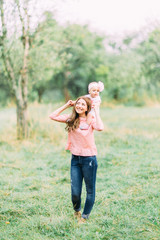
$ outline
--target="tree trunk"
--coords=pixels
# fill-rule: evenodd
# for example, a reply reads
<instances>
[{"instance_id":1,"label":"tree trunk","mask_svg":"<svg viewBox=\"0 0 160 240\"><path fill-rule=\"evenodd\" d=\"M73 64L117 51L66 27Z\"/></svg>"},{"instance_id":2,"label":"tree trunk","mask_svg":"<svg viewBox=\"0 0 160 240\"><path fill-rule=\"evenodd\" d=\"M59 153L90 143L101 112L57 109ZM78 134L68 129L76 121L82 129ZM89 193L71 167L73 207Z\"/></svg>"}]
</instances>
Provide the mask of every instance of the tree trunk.
<instances>
[{"instance_id":1,"label":"tree trunk","mask_svg":"<svg viewBox=\"0 0 160 240\"><path fill-rule=\"evenodd\" d=\"M64 74L64 94L65 100L66 102L71 99L68 88L69 78L68 77L70 73L71 72L66 71Z\"/></svg>"},{"instance_id":2,"label":"tree trunk","mask_svg":"<svg viewBox=\"0 0 160 240\"><path fill-rule=\"evenodd\" d=\"M6 44L8 40L7 31L7 25L5 21L4 13L4 0L0 0L0 13L2 29L2 36L0 36L0 41L2 52L2 57L7 74L8 72L8 77L12 85L12 88L16 99L17 109L17 138L19 139L23 139L28 137L27 107L28 97L28 59L30 46L29 41L29 16L27 7L24 6L24 7L20 5L20 1L19 0L15 0L14 3L16 4L18 15L19 13L19 19L21 23L22 32L22 36L21 38L24 51L22 57L22 66L20 66L19 71L19 75L16 79L17 71L14 67L14 64L12 63L11 52ZM25 11L22 11L22 7L23 9Z\"/></svg>"},{"instance_id":3,"label":"tree trunk","mask_svg":"<svg viewBox=\"0 0 160 240\"><path fill-rule=\"evenodd\" d=\"M64 95L66 103L70 98L71 98L67 87L64 87Z\"/></svg>"},{"instance_id":4,"label":"tree trunk","mask_svg":"<svg viewBox=\"0 0 160 240\"><path fill-rule=\"evenodd\" d=\"M42 97L44 93L45 89L42 87L43 88L39 88L37 89L38 95L38 102L41 103L42 101Z\"/></svg>"},{"instance_id":5,"label":"tree trunk","mask_svg":"<svg viewBox=\"0 0 160 240\"><path fill-rule=\"evenodd\" d=\"M42 101L42 94L38 92L38 103L41 103Z\"/></svg>"},{"instance_id":6,"label":"tree trunk","mask_svg":"<svg viewBox=\"0 0 160 240\"><path fill-rule=\"evenodd\" d=\"M17 103L17 139L21 140L28 137L28 129L27 114L27 106L23 106L25 105L21 103Z\"/></svg>"}]
</instances>

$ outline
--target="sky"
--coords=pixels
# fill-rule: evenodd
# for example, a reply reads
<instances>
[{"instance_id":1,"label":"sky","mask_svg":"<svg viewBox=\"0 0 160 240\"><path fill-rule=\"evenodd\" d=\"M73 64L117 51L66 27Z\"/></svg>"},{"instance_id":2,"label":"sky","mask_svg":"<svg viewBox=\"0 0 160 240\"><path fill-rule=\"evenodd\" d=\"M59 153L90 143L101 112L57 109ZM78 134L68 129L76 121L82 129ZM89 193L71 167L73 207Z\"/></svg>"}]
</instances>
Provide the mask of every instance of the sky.
<instances>
[{"instance_id":1,"label":"sky","mask_svg":"<svg viewBox=\"0 0 160 240\"><path fill-rule=\"evenodd\" d=\"M60 24L65 24L66 22L84 24L88 24L91 29L101 33L108 34L117 34L129 32L136 31L146 26L150 26L151 23L158 24L160 21L160 0L63 0L56 1L58 0L38 0L40 4L39 3L40 8L47 8L55 13L56 18ZM55 2L55 5L52 3Z\"/></svg>"},{"instance_id":2,"label":"sky","mask_svg":"<svg viewBox=\"0 0 160 240\"><path fill-rule=\"evenodd\" d=\"M32 21L31 21L33 28L37 25L40 19L42 20L42 12L48 10L54 13L54 15L59 24L64 25L68 22L71 23L76 23L84 25L87 24L90 30L95 31L101 34L118 38L123 38L124 35L128 35L141 30L142 35L146 33L151 31L155 25L160 25L160 0L30 0L30 14L32 17ZM11 19L8 22L10 29L14 29L18 21L14 21ZM11 18L11 13L8 11L8 18ZM6 0L8 4L14 0Z\"/></svg>"}]
</instances>

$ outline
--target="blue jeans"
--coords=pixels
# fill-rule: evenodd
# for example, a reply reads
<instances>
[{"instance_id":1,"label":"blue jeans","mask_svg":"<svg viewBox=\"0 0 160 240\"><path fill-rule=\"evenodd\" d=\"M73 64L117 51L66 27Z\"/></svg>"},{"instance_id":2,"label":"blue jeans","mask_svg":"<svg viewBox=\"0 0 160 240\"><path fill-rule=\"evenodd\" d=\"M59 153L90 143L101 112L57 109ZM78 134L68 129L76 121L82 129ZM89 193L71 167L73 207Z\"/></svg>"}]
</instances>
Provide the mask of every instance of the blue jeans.
<instances>
[{"instance_id":1,"label":"blue jeans","mask_svg":"<svg viewBox=\"0 0 160 240\"><path fill-rule=\"evenodd\" d=\"M82 212L82 217L86 219L88 218L94 204L95 198L95 194L96 174L98 165L97 162L96 156L86 156L88 157L72 155L71 164L71 191L73 207L75 211L80 211L81 209L81 197L82 187L83 177L85 182L86 188L86 199L83 214Z\"/></svg>"}]
</instances>

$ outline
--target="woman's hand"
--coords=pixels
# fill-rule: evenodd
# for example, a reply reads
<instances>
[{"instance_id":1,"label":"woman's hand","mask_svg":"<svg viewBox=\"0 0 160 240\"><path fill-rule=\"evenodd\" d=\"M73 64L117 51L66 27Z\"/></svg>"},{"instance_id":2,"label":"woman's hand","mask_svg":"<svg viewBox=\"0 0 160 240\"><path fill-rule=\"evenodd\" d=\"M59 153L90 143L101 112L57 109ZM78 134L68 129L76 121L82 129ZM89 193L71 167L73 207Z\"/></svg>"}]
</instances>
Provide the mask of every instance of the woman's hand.
<instances>
[{"instance_id":1,"label":"woman's hand","mask_svg":"<svg viewBox=\"0 0 160 240\"><path fill-rule=\"evenodd\" d=\"M66 103L66 107L70 107L74 106L75 102L75 101L70 100Z\"/></svg>"}]
</instances>

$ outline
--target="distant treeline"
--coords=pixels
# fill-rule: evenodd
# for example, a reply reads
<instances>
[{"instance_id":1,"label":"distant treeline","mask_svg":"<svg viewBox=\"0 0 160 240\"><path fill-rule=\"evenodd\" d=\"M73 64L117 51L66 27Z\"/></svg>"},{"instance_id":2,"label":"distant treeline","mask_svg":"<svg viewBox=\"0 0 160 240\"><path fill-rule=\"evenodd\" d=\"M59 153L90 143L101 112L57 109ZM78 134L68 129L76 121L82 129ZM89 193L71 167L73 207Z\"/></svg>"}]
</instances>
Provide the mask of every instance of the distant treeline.
<instances>
[{"instance_id":1,"label":"distant treeline","mask_svg":"<svg viewBox=\"0 0 160 240\"><path fill-rule=\"evenodd\" d=\"M103 93L103 100L110 101L115 100L119 102L141 104L145 103L146 99L160 100L160 27L155 27L145 38L140 38L141 32L124 37L120 43L108 37L101 36L88 30L88 26L82 26L75 24L74 25L60 26L49 12L47 12L44 19L30 35L30 44L31 48L28 57L29 61L28 72L28 85L29 89L28 94L29 101L52 102L62 99L76 98L87 93L87 87L89 82L94 81L101 81L105 84L105 89ZM12 86L8 80L7 71L3 62L2 49L0 44L0 103L5 104L14 99L14 93L12 90ZM8 38L7 45L14 68L15 78L19 75L22 63L23 50L20 42L22 41L21 37L13 36Z\"/></svg>"}]
</instances>

